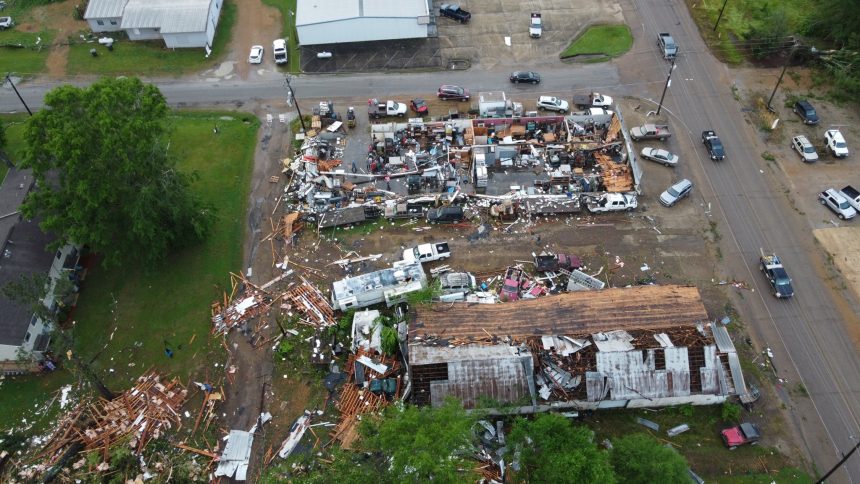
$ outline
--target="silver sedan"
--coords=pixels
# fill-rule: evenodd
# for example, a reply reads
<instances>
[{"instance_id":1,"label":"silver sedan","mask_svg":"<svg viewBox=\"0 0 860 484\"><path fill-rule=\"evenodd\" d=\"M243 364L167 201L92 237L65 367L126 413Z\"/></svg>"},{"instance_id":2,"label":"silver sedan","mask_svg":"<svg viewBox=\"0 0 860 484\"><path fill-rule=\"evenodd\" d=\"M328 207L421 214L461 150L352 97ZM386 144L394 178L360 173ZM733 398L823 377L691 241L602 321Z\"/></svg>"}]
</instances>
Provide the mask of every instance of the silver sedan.
<instances>
[{"instance_id":1,"label":"silver sedan","mask_svg":"<svg viewBox=\"0 0 860 484\"><path fill-rule=\"evenodd\" d=\"M646 159L654 162L662 164L665 166L670 166L675 167L678 163L679 157L676 155L664 149L646 147L641 150L641 156Z\"/></svg>"}]
</instances>

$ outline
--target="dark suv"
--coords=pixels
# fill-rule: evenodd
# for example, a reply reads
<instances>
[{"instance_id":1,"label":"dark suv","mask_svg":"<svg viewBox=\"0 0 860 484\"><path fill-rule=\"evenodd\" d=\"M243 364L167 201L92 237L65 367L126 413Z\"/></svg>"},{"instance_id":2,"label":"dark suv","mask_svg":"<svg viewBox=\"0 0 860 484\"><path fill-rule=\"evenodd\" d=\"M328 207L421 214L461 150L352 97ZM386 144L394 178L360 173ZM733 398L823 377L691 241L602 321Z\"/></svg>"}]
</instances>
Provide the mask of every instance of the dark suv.
<instances>
[{"instance_id":1,"label":"dark suv","mask_svg":"<svg viewBox=\"0 0 860 484\"><path fill-rule=\"evenodd\" d=\"M541 78L539 74L535 72L531 71L516 71L511 74L509 79L511 83L529 83L536 84L540 83Z\"/></svg>"},{"instance_id":2,"label":"dark suv","mask_svg":"<svg viewBox=\"0 0 860 484\"><path fill-rule=\"evenodd\" d=\"M796 101L793 107L793 112L797 114L802 119L804 124L815 125L819 123L819 118L814 107L806 100Z\"/></svg>"},{"instance_id":3,"label":"dark suv","mask_svg":"<svg viewBox=\"0 0 860 484\"><path fill-rule=\"evenodd\" d=\"M457 4L442 4L440 7L440 15L444 17L448 17L461 23L466 23L471 19L471 14L467 11L463 9Z\"/></svg>"},{"instance_id":4,"label":"dark suv","mask_svg":"<svg viewBox=\"0 0 860 484\"><path fill-rule=\"evenodd\" d=\"M470 99L470 92L462 87L454 85L443 85L438 88L437 95L440 99L446 100L467 101Z\"/></svg>"},{"instance_id":5,"label":"dark suv","mask_svg":"<svg viewBox=\"0 0 860 484\"><path fill-rule=\"evenodd\" d=\"M464 218L464 212L462 207L458 206L451 206L447 207L442 207L429 210L427 214L427 221L431 223L454 223L462 221Z\"/></svg>"}]
</instances>

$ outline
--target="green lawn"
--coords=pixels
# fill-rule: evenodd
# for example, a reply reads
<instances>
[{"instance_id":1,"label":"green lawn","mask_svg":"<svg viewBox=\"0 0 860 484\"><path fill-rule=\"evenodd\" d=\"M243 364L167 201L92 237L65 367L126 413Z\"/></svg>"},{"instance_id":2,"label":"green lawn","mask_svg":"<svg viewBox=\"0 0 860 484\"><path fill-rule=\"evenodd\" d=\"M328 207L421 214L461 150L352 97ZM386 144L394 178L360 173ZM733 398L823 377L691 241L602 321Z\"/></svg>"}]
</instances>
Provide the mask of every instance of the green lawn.
<instances>
[{"instance_id":1,"label":"green lawn","mask_svg":"<svg viewBox=\"0 0 860 484\"><path fill-rule=\"evenodd\" d=\"M579 55L598 55L588 59L592 61L607 60L621 55L631 48L633 40L630 30L626 25L597 25L589 27L585 32L571 43L559 57L567 58Z\"/></svg>"},{"instance_id":2,"label":"green lawn","mask_svg":"<svg viewBox=\"0 0 860 484\"><path fill-rule=\"evenodd\" d=\"M241 270L242 244L258 122L256 118L232 113L194 113L179 113L172 119L173 135L170 148L181 169L198 171L200 177L192 188L218 207L218 220L209 238L200 245L172 255L163 266L146 271L141 268L93 268L87 277L74 315L76 350L86 360L96 357L93 366L112 390L124 390L133 378L152 368L167 374L180 376L185 384L191 375L212 376L224 371L213 367L213 362L224 362L224 352L217 340L210 338L209 304L221 295L221 288L229 287L229 271ZM73 380L68 372L58 372L47 376L7 378L0 385L0 399L3 411L0 415L0 428L9 428L25 417L32 422L35 405L50 400L59 387ZM17 153L22 145L23 124L8 124L11 117L4 117L12 153ZM165 339L175 354L172 359L167 358L164 353ZM117 301L115 317L111 313L114 297ZM20 121L23 116L18 115L10 121ZM212 132L217 123L219 134Z\"/></svg>"},{"instance_id":3,"label":"green lawn","mask_svg":"<svg viewBox=\"0 0 860 484\"><path fill-rule=\"evenodd\" d=\"M6 131L7 143L7 152L13 163L17 163L21 159L25 145L23 140L24 130L24 122L28 116L25 114L5 115L0 118L0 123L3 123ZM0 162L0 181L4 178L8 170L5 163ZM24 111L23 105L20 109Z\"/></svg>"},{"instance_id":4,"label":"green lawn","mask_svg":"<svg viewBox=\"0 0 860 484\"><path fill-rule=\"evenodd\" d=\"M180 75L215 67L227 52L236 18L237 7L234 0L226 0L223 5L221 15L213 43L212 55L206 59L204 49L181 49L171 50L164 47L163 41L134 42L123 39L115 43L113 51L108 51L104 46L93 43L79 44L70 47L67 69L68 74L133 75L147 76L160 75ZM99 54L96 58L89 54L93 47Z\"/></svg>"},{"instance_id":5,"label":"green lawn","mask_svg":"<svg viewBox=\"0 0 860 484\"><path fill-rule=\"evenodd\" d=\"M23 32L13 29L0 31L0 74L11 73L18 75L25 75L43 72L46 67L46 61L49 51L45 46L51 44L54 34L51 30L34 33Z\"/></svg>"},{"instance_id":6,"label":"green lawn","mask_svg":"<svg viewBox=\"0 0 860 484\"><path fill-rule=\"evenodd\" d=\"M205 366L210 374L220 373L210 363L224 360L224 350L210 336L210 303L221 296L224 287L229 291L229 272L242 270L242 244L258 120L246 115L227 115L229 120L216 113L183 113L173 118L174 128L170 149L182 170L197 171L200 179L192 186L204 199L217 206L219 220L208 239L200 245L171 255L163 266L149 269L132 267L123 269L95 267L85 282L74 318L76 322L76 347L89 358L99 353L95 366L109 383L121 387L148 368L154 367L164 372L180 375L185 380ZM165 345L174 352L172 359L165 356ZM112 314L114 297L117 310ZM219 134L212 132L217 123Z\"/></svg>"},{"instance_id":7,"label":"green lawn","mask_svg":"<svg viewBox=\"0 0 860 484\"><path fill-rule=\"evenodd\" d=\"M295 26L295 17L292 13L297 11L297 0L263 0L263 3L270 6L278 9L281 13L283 22L282 35L287 40L289 53L288 54L289 62L287 66L281 68L293 73L300 73L300 53L297 33Z\"/></svg>"}]
</instances>

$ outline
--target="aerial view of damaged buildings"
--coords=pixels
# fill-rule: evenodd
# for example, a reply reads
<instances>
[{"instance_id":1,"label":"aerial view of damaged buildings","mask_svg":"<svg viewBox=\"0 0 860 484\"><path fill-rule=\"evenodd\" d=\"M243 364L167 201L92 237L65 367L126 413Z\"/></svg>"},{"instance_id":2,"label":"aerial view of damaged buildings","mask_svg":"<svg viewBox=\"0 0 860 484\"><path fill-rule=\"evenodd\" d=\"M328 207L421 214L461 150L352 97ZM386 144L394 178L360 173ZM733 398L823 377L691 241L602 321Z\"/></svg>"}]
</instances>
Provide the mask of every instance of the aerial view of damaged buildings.
<instances>
[{"instance_id":1,"label":"aerial view of damaged buildings","mask_svg":"<svg viewBox=\"0 0 860 484\"><path fill-rule=\"evenodd\" d=\"M531 411L721 403L731 397L750 403L757 392L746 385L736 350L724 325L710 320L697 287L653 284L653 280L625 287L609 287L608 269L587 266L589 255L553 252L540 242L540 226L554 221L636 216L642 171L639 156L632 156L632 139L668 137L666 126L646 125L629 130L612 98L595 93L574 98L572 111L566 101L544 96L537 101L539 111L527 111L503 92L471 93L460 86L440 86L434 110L444 108L445 116L433 118L427 114L428 101L367 100L369 128L351 106L340 116L331 101L320 102L306 131L296 137L302 146L294 158L283 160L288 180L275 233L290 245L307 226L324 234L376 224L392 236L397 229L404 237L383 245L397 254L361 254L352 249L333 262L346 270L326 288L290 273L287 259L277 265L286 271L262 288L249 285L216 315L216 328L227 332L273 300L285 301L319 329L335 324L338 311L352 318L350 355L344 369L349 377L338 406L344 416L334 434L341 440L353 439L355 416L403 398L421 405L438 405L453 396L471 409L482 399L525 406ZM523 255L484 273L465 272L458 260L486 256L479 246L492 234L509 234L524 233ZM338 346L320 330L313 358L320 365L329 364ZM385 349L379 315L386 315L400 337L395 351ZM669 165L675 161L671 153L653 149L641 157ZM669 207L688 194L690 187L664 193L660 202ZM295 281L280 295L267 294L266 288L288 277ZM471 102L468 113L444 103L445 99ZM458 246L480 249L457 255Z\"/></svg>"}]
</instances>

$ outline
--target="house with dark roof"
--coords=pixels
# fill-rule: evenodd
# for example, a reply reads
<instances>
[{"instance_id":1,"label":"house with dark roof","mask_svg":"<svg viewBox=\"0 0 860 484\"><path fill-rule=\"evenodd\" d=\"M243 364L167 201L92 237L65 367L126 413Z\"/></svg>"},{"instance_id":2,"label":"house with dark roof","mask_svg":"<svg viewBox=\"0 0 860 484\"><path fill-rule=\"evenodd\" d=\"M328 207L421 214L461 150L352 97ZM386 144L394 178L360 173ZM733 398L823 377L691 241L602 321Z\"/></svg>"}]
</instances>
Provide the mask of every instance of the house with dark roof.
<instances>
[{"instance_id":1,"label":"house with dark roof","mask_svg":"<svg viewBox=\"0 0 860 484\"><path fill-rule=\"evenodd\" d=\"M90 27L95 33L125 31L130 40L163 40L168 48L211 48L224 0L90 0L84 16Z\"/></svg>"},{"instance_id":2,"label":"house with dark roof","mask_svg":"<svg viewBox=\"0 0 860 484\"><path fill-rule=\"evenodd\" d=\"M21 215L19 209L21 203L34 184L33 175L27 170L9 169L0 187L0 284L1 288L12 282L37 274L49 274L50 286L42 303L50 310L55 311L60 303L53 297L53 289L58 279L68 277L78 264L79 252L75 246L68 245L56 251L47 249L55 237L42 231L36 220L26 220ZM30 361L19 361L21 355L30 355L37 360L41 359L50 342L51 322L42 320L28 305L9 298L0 293L0 373L8 374L29 371L33 366Z\"/></svg>"}]
</instances>

